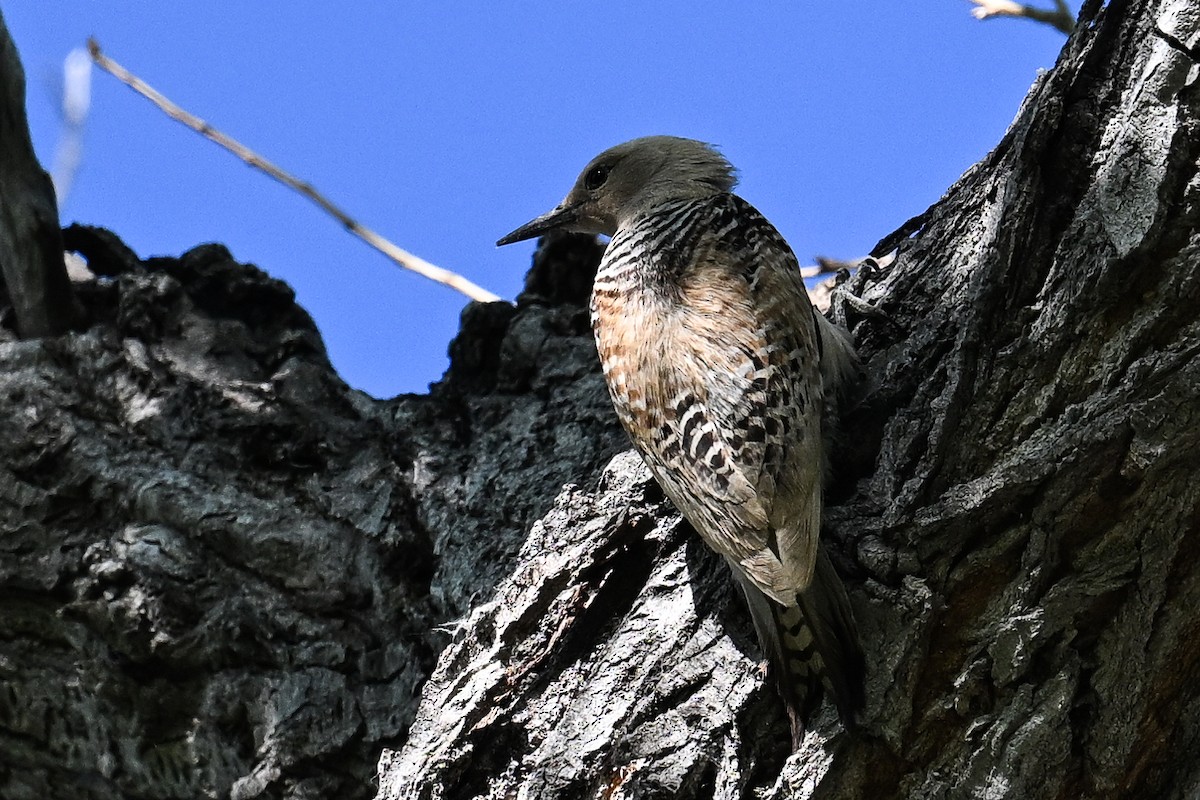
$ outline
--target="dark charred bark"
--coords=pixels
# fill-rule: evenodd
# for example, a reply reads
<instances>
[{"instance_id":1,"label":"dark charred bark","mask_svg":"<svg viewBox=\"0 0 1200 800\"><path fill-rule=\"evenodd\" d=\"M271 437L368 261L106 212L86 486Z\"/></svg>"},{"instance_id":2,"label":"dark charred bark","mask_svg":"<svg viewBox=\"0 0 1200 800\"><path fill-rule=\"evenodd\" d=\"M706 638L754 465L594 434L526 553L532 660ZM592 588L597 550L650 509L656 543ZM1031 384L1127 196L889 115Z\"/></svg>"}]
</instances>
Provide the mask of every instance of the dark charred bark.
<instances>
[{"instance_id":1,"label":"dark charred bark","mask_svg":"<svg viewBox=\"0 0 1200 800\"><path fill-rule=\"evenodd\" d=\"M0 270L19 334L26 338L58 335L68 330L79 321L79 313L64 263L56 200L51 179L40 166L34 154L25 113L25 75L14 45L0 13L0 182Z\"/></svg>"},{"instance_id":2,"label":"dark charred bark","mask_svg":"<svg viewBox=\"0 0 1200 800\"><path fill-rule=\"evenodd\" d=\"M527 529L550 508L563 483L592 476L623 444L594 360L586 311L557 297L527 295L517 309L501 304L468 306L451 371L431 394L378 401L348 389L333 373L314 325L286 286L210 244L175 259L139 260L109 233L76 227L66 238L108 277L78 285L94 325L84 333L36 341L0 340L0 691L0 798L369 797L380 748L402 744L424 682L449 635L438 626L465 613L509 573ZM536 272L596 262L596 246L586 241L548 252Z\"/></svg>"},{"instance_id":3,"label":"dark charred bark","mask_svg":"<svg viewBox=\"0 0 1200 800\"><path fill-rule=\"evenodd\" d=\"M826 707L794 756L780 702L762 676L750 622L725 568L685 526L625 445L600 378L583 301L599 249L574 237L543 242L519 305L469 305L446 378L427 395L377 401L348 389L331 370L317 332L286 287L214 246L144 262L104 233L74 228L67 239L104 278L78 285L92 326L83 333L28 342L0 334L0 798L320 797L379 798L1192 797L1200 787L1200 616L1200 511L1194 477L1200 464L1200 259L1196 48L1200 16L1186 0L1089 4L1058 65L1035 86L1008 135L899 241L900 256L884 275L858 276L849 287L893 319L850 315L870 371L871 394L849 415L826 534L850 590L870 664L864 729L848 736Z\"/></svg>"}]
</instances>

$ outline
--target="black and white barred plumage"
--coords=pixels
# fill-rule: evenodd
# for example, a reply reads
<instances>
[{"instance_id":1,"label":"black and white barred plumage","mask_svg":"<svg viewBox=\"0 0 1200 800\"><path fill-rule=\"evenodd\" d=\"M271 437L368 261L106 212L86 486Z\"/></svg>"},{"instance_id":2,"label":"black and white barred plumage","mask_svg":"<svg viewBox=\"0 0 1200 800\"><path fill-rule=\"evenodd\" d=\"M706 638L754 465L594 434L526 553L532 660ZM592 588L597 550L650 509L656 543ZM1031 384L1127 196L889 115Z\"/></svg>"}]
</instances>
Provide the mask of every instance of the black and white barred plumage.
<instances>
[{"instance_id":1,"label":"black and white barred plumage","mask_svg":"<svg viewBox=\"0 0 1200 800\"><path fill-rule=\"evenodd\" d=\"M732 193L732 167L706 144L669 137L652 137L623 144L592 160L562 205L501 241L514 241L556 226L612 235L592 289L592 322L607 384L620 420L667 495L711 547L726 558L745 593L758 634L792 718L794 739L824 689L831 692L844 720L850 724L862 703L863 660L844 587L819 544L827 424L826 405L859 370L848 336L812 309L793 253L777 230L748 203Z\"/></svg>"}]
</instances>

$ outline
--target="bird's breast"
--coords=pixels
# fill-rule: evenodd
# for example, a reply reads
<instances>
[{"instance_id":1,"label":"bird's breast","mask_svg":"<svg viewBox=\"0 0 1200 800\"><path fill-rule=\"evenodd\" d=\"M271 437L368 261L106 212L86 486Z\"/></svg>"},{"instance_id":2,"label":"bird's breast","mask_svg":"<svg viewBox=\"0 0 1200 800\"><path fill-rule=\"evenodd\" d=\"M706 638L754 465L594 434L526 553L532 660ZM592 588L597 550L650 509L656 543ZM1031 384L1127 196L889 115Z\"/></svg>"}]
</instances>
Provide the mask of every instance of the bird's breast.
<instances>
[{"instance_id":1,"label":"bird's breast","mask_svg":"<svg viewBox=\"0 0 1200 800\"><path fill-rule=\"evenodd\" d=\"M661 373L670 355L664 343L670 338L668 312L652 294L630 281L605 280L599 275L592 294L591 310L593 330L606 382L620 421L637 444L644 443L652 431L661 425L662 397Z\"/></svg>"}]
</instances>

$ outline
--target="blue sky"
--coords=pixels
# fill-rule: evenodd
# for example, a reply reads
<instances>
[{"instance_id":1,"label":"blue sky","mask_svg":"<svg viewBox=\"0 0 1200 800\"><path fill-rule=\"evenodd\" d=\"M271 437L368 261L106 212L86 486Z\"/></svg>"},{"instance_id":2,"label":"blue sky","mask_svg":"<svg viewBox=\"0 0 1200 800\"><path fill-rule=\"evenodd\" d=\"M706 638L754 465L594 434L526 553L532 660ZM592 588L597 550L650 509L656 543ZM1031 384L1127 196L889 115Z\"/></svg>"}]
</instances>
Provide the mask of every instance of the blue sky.
<instances>
[{"instance_id":1,"label":"blue sky","mask_svg":"<svg viewBox=\"0 0 1200 800\"><path fill-rule=\"evenodd\" d=\"M1001 138L1038 70L1052 66L1065 38L1049 27L1022 20L975 21L966 0L835 3L759 3L750 12L698 2L496 3L165 3L160 0L0 0L0 6L27 69L31 129L42 162L49 166L59 134L55 81L65 54L94 34L109 55L186 108L313 184L357 218L406 249L511 299L521 288L534 243L495 249L495 239L561 200L582 165L607 146L644 134L678 134L717 143L742 174L739 192L765 213L786 236L804 264L816 254L855 258L909 217L923 210ZM423 390L442 373L465 297L395 267L304 200L173 121L110 76L95 73L82 167L61 218L112 228L142 256L178 254L201 242L222 241L235 255L290 283L321 329L335 365L350 384L379 397Z\"/></svg>"}]
</instances>

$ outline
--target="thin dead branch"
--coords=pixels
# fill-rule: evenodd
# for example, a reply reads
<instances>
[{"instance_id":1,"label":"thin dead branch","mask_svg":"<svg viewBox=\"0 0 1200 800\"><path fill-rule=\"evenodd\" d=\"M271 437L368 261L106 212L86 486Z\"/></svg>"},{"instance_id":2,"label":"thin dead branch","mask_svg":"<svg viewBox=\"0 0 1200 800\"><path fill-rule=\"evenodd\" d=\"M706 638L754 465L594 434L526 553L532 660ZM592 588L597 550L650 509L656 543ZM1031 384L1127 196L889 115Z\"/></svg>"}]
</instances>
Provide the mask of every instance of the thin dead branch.
<instances>
[{"instance_id":1,"label":"thin dead branch","mask_svg":"<svg viewBox=\"0 0 1200 800\"><path fill-rule=\"evenodd\" d=\"M845 273L851 273L863 267L870 269L887 270L895 260L897 252L893 251L880 257L866 256L858 259L848 260L816 255L816 266L801 268L802 276L807 279L820 276L830 276L808 289L809 299L817 309L823 313L827 313L832 305L833 294L839 283L838 275Z\"/></svg>"},{"instance_id":2,"label":"thin dead branch","mask_svg":"<svg viewBox=\"0 0 1200 800\"><path fill-rule=\"evenodd\" d=\"M171 118L183 124L231 152L248 164L307 197L342 224L346 229L383 254L399 266L454 289L474 300L485 302L499 301L501 297L486 290L458 274L432 264L404 250L358 222L320 193L310 184L293 176L232 138L214 128L208 123L186 111L103 53L96 39L88 39L88 50L95 64L148 99Z\"/></svg>"},{"instance_id":3,"label":"thin dead branch","mask_svg":"<svg viewBox=\"0 0 1200 800\"><path fill-rule=\"evenodd\" d=\"M1010 0L970 0L977 7L972 10L972 14L976 19L983 20L998 17L1022 17L1053 26L1068 36L1074 31L1076 22L1065 0L1055 0L1055 10L1049 10Z\"/></svg>"}]
</instances>

